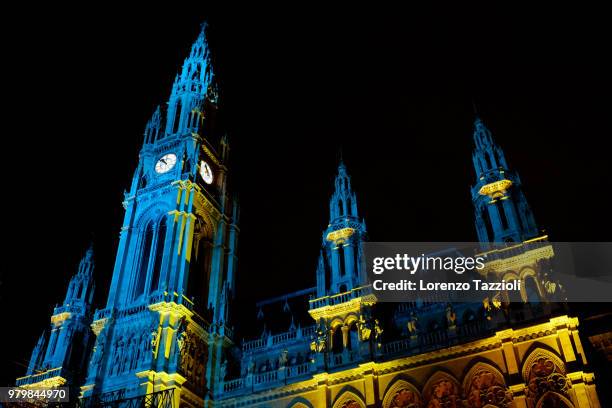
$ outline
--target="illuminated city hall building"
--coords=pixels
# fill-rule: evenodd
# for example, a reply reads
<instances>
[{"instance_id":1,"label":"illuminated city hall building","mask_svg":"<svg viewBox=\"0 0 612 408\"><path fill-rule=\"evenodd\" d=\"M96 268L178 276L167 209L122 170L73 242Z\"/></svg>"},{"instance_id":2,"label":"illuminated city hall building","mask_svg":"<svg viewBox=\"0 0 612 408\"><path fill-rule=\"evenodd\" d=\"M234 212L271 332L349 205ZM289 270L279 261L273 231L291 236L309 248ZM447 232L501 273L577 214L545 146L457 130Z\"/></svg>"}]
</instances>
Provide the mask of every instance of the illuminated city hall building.
<instances>
[{"instance_id":1,"label":"illuminated city hall building","mask_svg":"<svg viewBox=\"0 0 612 408\"><path fill-rule=\"evenodd\" d=\"M405 303L379 303L366 282L362 249L367 233L346 166L340 162L329 206L329 223L322 235L320 255L313 275L314 287L259 302L255 311L262 330L255 338L238 342L230 329L237 259L238 207L227 182L229 151L227 138L215 125L217 93L204 26L174 83L166 109L157 109L148 123L132 184L123 203L125 214L106 306L92 311L94 252L89 248L69 285L64 303L53 311L50 328L36 344L26 376L16 380L19 387L70 386L82 406L267 407L316 407L357 408L364 407L491 408L600 407L593 374L588 365L576 318L568 317L562 304L549 301L559 288L548 272L548 260L554 255L551 245L530 245L546 243L547 237L540 234L521 188L519 175L510 169L502 151L480 118L475 121L473 163L477 180L472 190L476 229L481 242L508 242L504 250L485 248L491 259L482 273L488 278L525 281L519 297L511 299L506 292L477 304L447 302L436 297Z\"/></svg>"}]
</instances>

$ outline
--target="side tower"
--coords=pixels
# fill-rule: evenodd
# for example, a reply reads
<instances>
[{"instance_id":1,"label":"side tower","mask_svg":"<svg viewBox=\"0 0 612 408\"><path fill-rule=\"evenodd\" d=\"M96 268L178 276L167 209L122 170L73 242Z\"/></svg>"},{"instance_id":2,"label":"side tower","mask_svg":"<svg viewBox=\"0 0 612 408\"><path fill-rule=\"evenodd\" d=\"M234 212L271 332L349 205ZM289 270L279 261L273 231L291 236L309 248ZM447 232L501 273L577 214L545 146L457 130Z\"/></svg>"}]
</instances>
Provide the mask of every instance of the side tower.
<instances>
[{"instance_id":1,"label":"side tower","mask_svg":"<svg viewBox=\"0 0 612 408\"><path fill-rule=\"evenodd\" d=\"M540 318L556 311L564 311L563 305L552 301L563 301L562 284L553 279L552 260L555 255L553 245L548 242L548 236L540 234L532 212L521 189L522 183L517 173L509 168L502 150L493 140L491 132L477 116L474 126L474 143L473 162L477 180L471 191L475 212L475 223L479 240L484 251L480 256L486 256L487 260L484 269L477 272L488 281L519 281L520 291L502 291L491 299L485 299L484 306L487 318L495 320L496 313L502 308L504 315L497 313L497 319L501 325Z\"/></svg>"},{"instance_id":2,"label":"side tower","mask_svg":"<svg viewBox=\"0 0 612 408\"><path fill-rule=\"evenodd\" d=\"M322 241L322 248L317 269L317 297L346 292L363 285L365 281L361 265L361 242L365 240L366 234L365 222L359 219L357 201L356 196L351 187L351 179L342 160L338 167L338 173L335 179L335 189L330 200L330 219L327 229L323 232Z\"/></svg>"},{"instance_id":3,"label":"side tower","mask_svg":"<svg viewBox=\"0 0 612 408\"><path fill-rule=\"evenodd\" d=\"M315 353L315 360L319 369L329 369L366 360L371 356L370 335L373 330L370 320L370 308L376 301L366 284L367 280L362 263L362 243L366 238L365 220L359 218L356 194L352 190L350 177L342 161L338 167L338 173L335 180L335 189L330 200L330 221L327 228L323 233L322 246L317 269L317 298L309 301L309 313L317 325L311 344L311 351Z\"/></svg>"},{"instance_id":4,"label":"side tower","mask_svg":"<svg viewBox=\"0 0 612 408\"><path fill-rule=\"evenodd\" d=\"M80 263L76 274L71 278L64 301L61 306L56 306L51 317L51 326L49 332L43 332L34 348L25 377L17 379L17 386L34 388L68 386L77 390L83 378L83 368L87 363L87 359L92 345L91 320L91 304L94 291L93 272L94 268L93 251L91 246L86 252Z\"/></svg>"},{"instance_id":5,"label":"side tower","mask_svg":"<svg viewBox=\"0 0 612 408\"><path fill-rule=\"evenodd\" d=\"M157 392L158 398L172 399L176 406L204 406L215 386L224 348L231 344L228 323L229 304L234 292L238 209L236 200L230 197L227 186L228 141L217 125L217 92L204 25L173 85L166 109L157 108L145 129L144 142L130 189L124 200L125 215L106 307L96 312L92 326L97 338L86 381L82 389L83 397L106 400L138 398Z\"/></svg>"},{"instance_id":6,"label":"side tower","mask_svg":"<svg viewBox=\"0 0 612 408\"><path fill-rule=\"evenodd\" d=\"M539 235L535 220L521 187L521 181L517 173L509 168L502 150L494 141L491 132L478 116L475 120L473 134L475 145L473 156L473 163L477 180L471 191L475 212L475 219L478 238L481 243L492 242L521 242Z\"/></svg>"}]
</instances>

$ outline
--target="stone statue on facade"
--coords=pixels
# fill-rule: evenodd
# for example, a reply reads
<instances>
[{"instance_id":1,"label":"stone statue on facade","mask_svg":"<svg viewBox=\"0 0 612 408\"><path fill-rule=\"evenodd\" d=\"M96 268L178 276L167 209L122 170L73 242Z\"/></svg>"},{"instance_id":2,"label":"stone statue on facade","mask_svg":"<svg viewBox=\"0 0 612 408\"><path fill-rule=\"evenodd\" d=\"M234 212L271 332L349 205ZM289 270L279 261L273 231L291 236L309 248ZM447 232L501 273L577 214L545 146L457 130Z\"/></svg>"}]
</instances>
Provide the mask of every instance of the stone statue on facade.
<instances>
[{"instance_id":1,"label":"stone statue on facade","mask_svg":"<svg viewBox=\"0 0 612 408\"><path fill-rule=\"evenodd\" d=\"M382 328L378 319L374 319L374 338L376 343L379 348L383 345L381 343L381 339L382 333L385 331Z\"/></svg>"},{"instance_id":2,"label":"stone statue on facade","mask_svg":"<svg viewBox=\"0 0 612 408\"><path fill-rule=\"evenodd\" d=\"M416 312L412 311L408 320L407 325L408 332L411 337L416 337L418 332L417 324L418 320L418 316L417 316Z\"/></svg>"},{"instance_id":3,"label":"stone statue on facade","mask_svg":"<svg viewBox=\"0 0 612 408\"><path fill-rule=\"evenodd\" d=\"M358 328L361 340L363 341L367 341L370 339L372 331L370 323L365 319L363 315L360 315L358 323Z\"/></svg>"},{"instance_id":4,"label":"stone statue on facade","mask_svg":"<svg viewBox=\"0 0 612 408\"><path fill-rule=\"evenodd\" d=\"M288 349L287 351L286 349L281 352L279 357L278 364L279 368L283 368L287 366L288 360Z\"/></svg>"},{"instance_id":5,"label":"stone statue on facade","mask_svg":"<svg viewBox=\"0 0 612 408\"><path fill-rule=\"evenodd\" d=\"M457 320L456 314L451 304L449 303L448 302L446 309L446 319L447 327L451 329L456 327L456 318Z\"/></svg>"},{"instance_id":6,"label":"stone statue on facade","mask_svg":"<svg viewBox=\"0 0 612 408\"><path fill-rule=\"evenodd\" d=\"M227 359L226 359L221 363L220 368L219 377L219 381L222 382L224 381L227 375Z\"/></svg>"}]
</instances>

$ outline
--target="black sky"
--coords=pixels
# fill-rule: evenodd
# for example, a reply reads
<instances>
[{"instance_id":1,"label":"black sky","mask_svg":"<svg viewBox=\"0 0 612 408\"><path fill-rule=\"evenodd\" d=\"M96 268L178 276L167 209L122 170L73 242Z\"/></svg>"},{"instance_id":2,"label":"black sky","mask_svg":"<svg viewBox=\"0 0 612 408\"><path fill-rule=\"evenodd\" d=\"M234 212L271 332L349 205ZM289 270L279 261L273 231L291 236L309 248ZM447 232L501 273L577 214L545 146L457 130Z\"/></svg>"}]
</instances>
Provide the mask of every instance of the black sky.
<instances>
[{"instance_id":1,"label":"black sky","mask_svg":"<svg viewBox=\"0 0 612 408\"><path fill-rule=\"evenodd\" d=\"M4 178L8 244L2 274L2 309L5 313L2 386L26 370L18 365L26 361L39 333L46 327L54 304L63 301L66 285L92 235L96 245L98 306L106 295L123 214L121 200L136 165L145 123L157 104L166 102L171 83L206 17L211 25L210 40L232 147L234 189L240 194L242 210L238 291L244 302L314 285L314 270L340 148L351 175L372 241L475 241L469 186L475 181L471 165L473 100L513 168L518 170L537 220L555 241L609 241L610 140L610 26L603 10L558 8L541 11L523 8L458 7L422 10L322 9L265 9L214 11L200 3L178 9L170 4L133 11L108 6L78 9L56 6L2 14L16 25L3 25L4 50L5 158ZM242 315L254 317L250 308Z\"/></svg>"}]
</instances>

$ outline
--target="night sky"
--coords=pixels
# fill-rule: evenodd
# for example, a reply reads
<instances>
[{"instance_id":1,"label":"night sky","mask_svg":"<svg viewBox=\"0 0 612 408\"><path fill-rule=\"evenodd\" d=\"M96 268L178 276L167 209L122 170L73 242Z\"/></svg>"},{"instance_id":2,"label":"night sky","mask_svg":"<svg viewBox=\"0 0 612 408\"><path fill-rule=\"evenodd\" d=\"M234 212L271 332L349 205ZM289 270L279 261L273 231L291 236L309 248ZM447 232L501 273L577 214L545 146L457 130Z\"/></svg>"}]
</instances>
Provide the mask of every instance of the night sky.
<instances>
[{"instance_id":1,"label":"night sky","mask_svg":"<svg viewBox=\"0 0 612 408\"><path fill-rule=\"evenodd\" d=\"M171 84L205 18L209 18L211 47L232 149L231 176L234 190L240 194L242 214L237 308L246 307L255 300L314 285L316 263L340 150L348 167L371 241L476 241L469 187L475 181L471 163L473 103L505 152L510 166L518 171L539 225L556 241L610 241L610 150L610 26L602 9L490 9L484 6L425 10L317 9L259 9L218 12L198 3L179 10L169 6L133 11L118 8L74 9L62 5L4 14L17 28L3 25L4 61L4 158L5 248L1 300L4 314L1 386L24 374L32 347L48 323L53 306L63 300L67 283L92 236L96 253L97 306L102 306L108 289L123 213L121 202L136 166L144 128L156 105L167 102ZM256 311L251 306L241 314L253 319Z\"/></svg>"}]
</instances>

